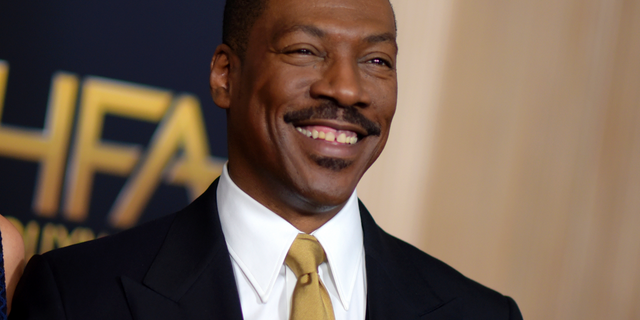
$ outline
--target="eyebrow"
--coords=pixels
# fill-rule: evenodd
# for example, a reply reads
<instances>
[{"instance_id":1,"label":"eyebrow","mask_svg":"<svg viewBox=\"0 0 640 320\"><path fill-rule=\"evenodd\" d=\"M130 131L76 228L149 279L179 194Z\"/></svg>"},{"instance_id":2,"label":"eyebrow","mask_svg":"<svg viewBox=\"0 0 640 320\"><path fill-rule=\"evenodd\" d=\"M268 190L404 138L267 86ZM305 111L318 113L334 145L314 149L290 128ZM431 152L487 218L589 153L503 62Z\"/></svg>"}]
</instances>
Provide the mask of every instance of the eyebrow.
<instances>
[{"instance_id":1,"label":"eyebrow","mask_svg":"<svg viewBox=\"0 0 640 320\"><path fill-rule=\"evenodd\" d=\"M292 33L297 31L301 31L312 36L319 38L323 38L326 34L326 32L317 27L310 25L296 25L289 28L283 30L274 35L274 38L279 38L289 33ZM387 42L392 44L397 49L396 37L395 34L387 32L388 33L377 34L371 35L365 38L364 41L371 44L382 43Z\"/></svg>"},{"instance_id":2,"label":"eyebrow","mask_svg":"<svg viewBox=\"0 0 640 320\"><path fill-rule=\"evenodd\" d=\"M382 34L372 35L365 38L365 41L371 43L391 42L395 43L396 39L395 35L391 33L384 33Z\"/></svg>"},{"instance_id":3,"label":"eyebrow","mask_svg":"<svg viewBox=\"0 0 640 320\"><path fill-rule=\"evenodd\" d=\"M291 33L298 31L301 31L312 36L319 38L323 38L326 34L324 31L314 26L310 25L295 25L291 27L280 31L275 34L273 38L276 39L280 38L285 35Z\"/></svg>"},{"instance_id":4,"label":"eyebrow","mask_svg":"<svg viewBox=\"0 0 640 320\"><path fill-rule=\"evenodd\" d=\"M384 33L382 34L378 34L369 36L365 38L365 41L372 44L380 43L384 43L387 42L392 44L396 49L397 51L398 47L395 34L391 33Z\"/></svg>"}]
</instances>

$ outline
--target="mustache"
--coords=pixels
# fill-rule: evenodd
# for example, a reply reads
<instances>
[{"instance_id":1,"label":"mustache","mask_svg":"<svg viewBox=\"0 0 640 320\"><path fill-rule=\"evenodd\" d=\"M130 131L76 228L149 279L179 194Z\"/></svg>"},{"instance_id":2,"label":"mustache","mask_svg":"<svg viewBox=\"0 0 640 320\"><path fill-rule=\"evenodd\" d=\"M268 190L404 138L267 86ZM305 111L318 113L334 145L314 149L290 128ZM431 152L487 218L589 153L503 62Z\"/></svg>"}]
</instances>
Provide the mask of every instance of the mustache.
<instances>
[{"instance_id":1,"label":"mustache","mask_svg":"<svg viewBox=\"0 0 640 320\"><path fill-rule=\"evenodd\" d=\"M288 123L319 119L328 120L338 120L357 125L365 129L368 135L379 136L381 133L381 128L379 124L370 120L361 114L355 106L340 106L335 102L330 100L326 100L315 106L306 108L299 110L287 112L284 116L284 121Z\"/></svg>"}]
</instances>

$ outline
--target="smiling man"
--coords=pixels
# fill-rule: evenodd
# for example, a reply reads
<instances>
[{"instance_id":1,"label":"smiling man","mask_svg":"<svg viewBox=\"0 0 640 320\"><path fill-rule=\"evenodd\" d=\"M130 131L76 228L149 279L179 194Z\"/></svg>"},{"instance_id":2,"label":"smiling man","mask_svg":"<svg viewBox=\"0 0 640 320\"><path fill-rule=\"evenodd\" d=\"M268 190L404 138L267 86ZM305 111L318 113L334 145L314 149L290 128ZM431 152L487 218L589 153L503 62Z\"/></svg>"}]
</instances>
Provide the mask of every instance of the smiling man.
<instances>
[{"instance_id":1,"label":"smiling man","mask_svg":"<svg viewBox=\"0 0 640 320\"><path fill-rule=\"evenodd\" d=\"M515 301L469 280L445 264L380 230L354 192L358 181L381 153L387 139L397 100L395 20L389 0L228 0L225 8L223 42L215 51L211 64L210 84L213 100L227 113L229 160L220 178L201 196L182 211L113 236L51 252L31 259L17 291L12 316L17 319L257 319L305 320L422 319L522 319Z\"/></svg>"},{"instance_id":2,"label":"smiling man","mask_svg":"<svg viewBox=\"0 0 640 320\"><path fill-rule=\"evenodd\" d=\"M396 105L397 87L395 64L397 49L395 38L395 20L388 1L272 1L267 2L267 8L251 29L245 49L228 39L216 51L212 64L211 84L214 100L219 107L227 108L229 157L229 175L240 189L302 231L311 232L332 218L347 202L361 177L379 155L385 144Z\"/></svg>"}]
</instances>

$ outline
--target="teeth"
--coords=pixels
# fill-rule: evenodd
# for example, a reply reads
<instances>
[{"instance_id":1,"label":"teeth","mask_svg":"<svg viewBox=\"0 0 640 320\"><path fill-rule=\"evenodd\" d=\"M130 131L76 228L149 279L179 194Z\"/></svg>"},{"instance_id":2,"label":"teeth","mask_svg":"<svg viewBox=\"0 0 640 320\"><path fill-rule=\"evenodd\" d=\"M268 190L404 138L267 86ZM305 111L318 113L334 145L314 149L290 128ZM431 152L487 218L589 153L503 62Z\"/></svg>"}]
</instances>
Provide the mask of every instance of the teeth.
<instances>
[{"instance_id":1,"label":"teeth","mask_svg":"<svg viewBox=\"0 0 640 320\"><path fill-rule=\"evenodd\" d=\"M325 140L331 142L335 141L335 134L332 132L328 132L330 133L326 133Z\"/></svg>"},{"instance_id":2,"label":"teeth","mask_svg":"<svg viewBox=\"0 0 640 320\"><path fill-rule=\"evenodd\" d=\"M347 137L345 132L341 132L336 138L336 134L333 132L329 132L325 133L324 131L310 130L304 129L300 127L296 127L296 130L306 136L314 139L318 139L325 140L329 142L335 142L345 144L355 144L358 140L357 136Z\"/></svg>"}]
</instances>

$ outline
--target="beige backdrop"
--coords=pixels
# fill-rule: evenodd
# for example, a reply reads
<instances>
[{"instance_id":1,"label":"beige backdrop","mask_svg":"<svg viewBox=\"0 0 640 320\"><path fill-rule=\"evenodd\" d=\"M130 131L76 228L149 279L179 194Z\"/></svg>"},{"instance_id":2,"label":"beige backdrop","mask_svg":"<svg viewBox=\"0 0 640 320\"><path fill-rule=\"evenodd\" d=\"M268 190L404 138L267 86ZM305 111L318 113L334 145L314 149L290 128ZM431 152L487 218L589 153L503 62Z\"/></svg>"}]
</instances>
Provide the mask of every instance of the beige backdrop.
<instances>
[{"instance_id":1,"label":"beige backdrop","mask_svg":"<svg viewBox=\"0 0 640 320\"><path fill-rule=\"evenodd\" d=\"M400 98L391 138L386 151L358 186L358 192L382 227L446 262L472 278L515 298L526 319L640 319L640 1L634 0L482 0L395 0L400 42L399 69Z\"/></svg>"}]
</instances>

